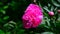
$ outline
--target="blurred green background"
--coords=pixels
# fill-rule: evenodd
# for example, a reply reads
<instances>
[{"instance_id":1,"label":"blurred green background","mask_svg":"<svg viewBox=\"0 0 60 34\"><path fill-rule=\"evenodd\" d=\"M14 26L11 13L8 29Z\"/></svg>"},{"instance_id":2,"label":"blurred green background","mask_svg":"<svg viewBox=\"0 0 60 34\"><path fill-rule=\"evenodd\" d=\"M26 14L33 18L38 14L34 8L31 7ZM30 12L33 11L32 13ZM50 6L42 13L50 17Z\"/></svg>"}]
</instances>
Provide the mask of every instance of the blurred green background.
<instances>
[{"instance_id":1,"label":"blurred green background","mask_svg":"<svg viewBox=\"0 0 60 34\"><path fill-rule=\"evenodd\" d=\"M42 24L40 25L36 28L35 29L25 29L23 28L22 19L21 19L23 15L25 10L26 10L26 9L30 3L33 3L33 1L32 0L0 0L0 34L60 34L60 14L58 14L57 10L60 9L60 0L38 0L36 1L37 4L42 7L43 10L44 18L43 18L43 21ZM53 8L52 9L53 9L53 12L55 13L55 16L51 17L48 14L46 10L44 10L44 8L43 8L44 6L47 6L48 8L50 10L53 5ZM54 8L54 9L53 9Z\"/></svg>"}]
</instances>

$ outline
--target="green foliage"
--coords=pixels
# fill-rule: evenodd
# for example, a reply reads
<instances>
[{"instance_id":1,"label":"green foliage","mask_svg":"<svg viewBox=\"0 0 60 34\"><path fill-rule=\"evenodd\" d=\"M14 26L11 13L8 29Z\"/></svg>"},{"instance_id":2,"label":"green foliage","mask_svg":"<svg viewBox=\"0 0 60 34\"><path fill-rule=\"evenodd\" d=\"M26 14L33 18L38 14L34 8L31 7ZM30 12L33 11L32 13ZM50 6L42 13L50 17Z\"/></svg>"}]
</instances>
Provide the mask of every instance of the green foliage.
<instances>
[{"instance_id":1,"label":"green foliage","mask_svg":"<svg viewBox=\"0 0 60 34\"><path fill-rule=\"evenodd\" d=\"M53 34L55 33L49 32L44 32L41 34Z\"/></svg>"},{"instance_id":2,"label":"green foliage","mask_svg":"<svg viewBox=\"0 0 60 34\"><path fill-rule=\"evenodd\" d=\"M4 34L4 31L0 30L0 34Z\"/></svg>"},{"instance_id":3,"label":"green foliage","mask_svg":"<svg viewBox=\"0 0 60 34\"><path fill-rule=\"evenodd\" d=\"M6 20L10 17L8 16L6 16L2 19L5 20Z\"/></svg>"},{"instance_id":4,"label":"green foliage","mask_svg":"<svg viewBox=\"0 0 60 34\"><path fill-rule=\"evenodd\" d=\"M60 34L60 15L57 11L59 8L60 10L60 0L37 0L37 4L42 7L43 12L44 16L42 23L35 29L25 29L23 28L22 19L21 18L24 13L25 10L30 3L32 3L32 0L0 0L0 34ZM52 17L48 15L49 10L50 11L53 11L54 12L54 16Z\"/></svg>"}]
</instances>

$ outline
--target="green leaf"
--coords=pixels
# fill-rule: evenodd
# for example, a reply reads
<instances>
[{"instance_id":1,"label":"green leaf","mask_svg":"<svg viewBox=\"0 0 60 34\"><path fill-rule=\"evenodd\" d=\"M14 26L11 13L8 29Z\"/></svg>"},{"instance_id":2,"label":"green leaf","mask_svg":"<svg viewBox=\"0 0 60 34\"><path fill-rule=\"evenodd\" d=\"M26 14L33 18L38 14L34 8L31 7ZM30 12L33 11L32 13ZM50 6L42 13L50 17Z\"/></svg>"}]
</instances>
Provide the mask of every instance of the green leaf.
<instances>
[{"instance_id":1,"label":"green leaf","mask_svg":"<svg viewBox=\"0 0 60 34\"><path fill-rule=\"evenodd\" d=\"M45 6L42 8L48 12L50 11L47 6Z\"/></svg>"},{"instance_id":2,"label":"green leaf","mask_svg":"<svg viewBox=\"0 0 60 34\"><path fill-rule=\"evenodd\" d=\"M10 27L14 27L14 25L10 24L9 25Z\"/></svg>"},{"instance_id":3,"label":"green leaf","mask_svg":"<svg viewBox=\"0 0 60 34\"><path fill-rule=\"evenodd\" d=\"M5 33L1 30L0 29L0 34L4 34Z\"/></svg>"},{"instance_id":4,"label":"green leaf","mask_svg":"<svg viewBox=\"0 0 60 34\"><path fill-rule=\"evenodd\" d=\"M55 34L51 32L42 32L44 33L40 33L43 34Z\"/></svg>"},{"instance_id":5,"label":"green leaf","mask_svg":"<svg viewBox=\"0 0 60 34\"><path fill-rule=\"evenodd\" d=\"M10 24L15 24L13 25L17 24L13 21L9 21Z\"/></svg>"},{"instance_id":6,"label":"green leaf","mask_svg":"<svg viewBox=\"0 0 60 34\"><path fill-rule=\"evenodd\" d=\"M7 29L7 31L10 29L14 28L14 25L7 23L5 24L4 25L5 29Z\"/></svg>"},{"instance_id":7,"label":"green leaf","mask_svg":"<svg viewBox=\"0 0 60 34\"><path fill-rule=\"evenodd\" d=\"M48 3L48 7L50 7L52 5Z\"/></svg>"},{"instance_id":8,"label":"green leaf","mask_svg":"<svg viewBox=\"0 0 60 34\"><path fill-rule=\"evenodd\" d=\"M3 5L2 1L1 3L0 1L0 5Z\"/></svg>"},{"instance_id":9,"label":"green leaf","mask_svg":"<svg viewBox=\"0 0 60 34\"><path fill-rule=\"evenodd\" d=\"M10 32L6 32L6 34L12 34Z\"/></svg>"},{"instance_id":10,"label":"green leaf","mask_svg":"<svg viewBox=\"0 0 60 34\"><path fill-rule=\"evenodd\" d=\"M3 9L7 9L8 7L8 5L7 5L3 7Z\"/></svg>"},{"instance_id":11,"label":"green leaf","mask_svg":"<svg viewBox=\"0 0 60 34\"><path fill-rule=\"evenodd\" d=\"M0 20L1 23L3 21L1 17Z\"/></svg>"},{"instance_id":12,"label":"green leaf","mask_svg":"<svg viewBox=\"0 0 60 34\"><path fill-rule=\"evenodd\" d=\"M57 10L57 6L54 10L55 12Z\"/></svg>"},{"instance_id":13,"label":"green leaf","mask_svg":"<svg viewBox=\"0 0 60 34\"><path fill-rule=\"evenodd\" d=\"M59 1L58 4L55 0L51 0L53 4L57 7L60 7Z\"/></svg>"},{"instance_id":14,"label":"green leaf","mask_svg":"<svg viewBox=\"0 0 60 34\"><path fill-rule=\"evenodd\" d=\"M51 11L55 10L54 9L53 5L52 7L51 5Z\"/></svg>"},{"instance_id":15,"label":"green leaf","mask_svg":"<svg viewBox=\"0 0 60 34\"><path fill-rule=\"evenodd\" d=\"M59 2L60 2L60 0L56 0Z\"/></svg>"},{"instance_id":16,"label":"green leaf","mask_svg":"<svg viewBox=\"0 0 60 34\"><path fill-rule=\"evenodd\" d=\"M60 17L56 20L59 22L60 22Z\"/></svg>"},{"instance_id":17,"label":"green leaf","mask_svg":"<svg viewBox=\"0 0 60 34\"><path fill-rule=\"evenodd\" d=\"M23 34L25 30L21 29L16 33L19 34Z\"/></svg>"},{"instance_id":18,"label":"green leaf","mask_svg":"<svg viewBox=\"0 0 60 34\"><path fill-rule=\"evenodd\" d=\"M3 25L5 26L4 27L8 26L8 23L7 23Z\"/></svg>"},{"instance_id":19,"label":"green leaf","mask_svg":"<svg viewBox=\"0 0 60 34\"><path fill-rule=\"evenodd\" d=\"M13 0L10 5L13 6L15 6L15 2Z\"/></svg>"},{"instance_id":20,"label":"green leaf","mask_svg":"<svg viewBox=\"0 0 60 34\"><path fill-rule=\"evenodd\" d=\"M5 10L1 9L1 12L4 14L6 14Z\"/></svg>"},{"instance_id":21,"label":"green leaf","mask_svg":"<svg viewBox=\"0 0 60 34\"><path fill-rule=\"evenodd\" d=\"M8 16L6 16L2 19L5 20L6 20L10 17Z\"/></svg>"}]
</instances>

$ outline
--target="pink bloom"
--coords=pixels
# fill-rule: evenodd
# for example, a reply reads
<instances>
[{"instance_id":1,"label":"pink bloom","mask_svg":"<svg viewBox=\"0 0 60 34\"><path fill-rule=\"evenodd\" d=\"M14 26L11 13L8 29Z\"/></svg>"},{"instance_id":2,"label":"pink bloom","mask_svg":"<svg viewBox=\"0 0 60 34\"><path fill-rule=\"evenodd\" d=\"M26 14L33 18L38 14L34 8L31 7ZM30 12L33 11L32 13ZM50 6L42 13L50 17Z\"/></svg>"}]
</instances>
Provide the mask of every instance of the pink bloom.
<instances>
[{"instance_id":1,"label":"pink bloom","mask_svg":"<svg viewBox=\"0 0 60 34\"><path fill-rule=\"evenodd\" d=\"M25 11L23 17L22 16L23 24L24 28L28 29L29 28L36 28L42 21L43 17L42 8L35 4L30 4Z\"/></svg>"},{"instance_id":2,"label":"pink bloom","mask_svg":"<svg viewBox=\"0 0 60 34\"><path fill-rule=\"evenodd\" d=\"M54 14L54 12L53 13L52 11L47 13L51 16L55 15Z\"/></svg>"}]
</instances>

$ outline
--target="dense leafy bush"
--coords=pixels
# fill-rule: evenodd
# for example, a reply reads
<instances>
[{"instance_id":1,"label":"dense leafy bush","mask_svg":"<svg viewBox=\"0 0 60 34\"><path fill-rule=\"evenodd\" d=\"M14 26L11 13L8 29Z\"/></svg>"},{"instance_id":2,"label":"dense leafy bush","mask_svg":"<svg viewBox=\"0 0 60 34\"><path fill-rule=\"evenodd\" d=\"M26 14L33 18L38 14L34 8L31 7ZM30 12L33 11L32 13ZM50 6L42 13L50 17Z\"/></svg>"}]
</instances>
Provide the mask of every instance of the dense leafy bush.
<instances>
[{"instance_id":1,"label":"dense leafy bush","mask_svg":"<svg viewBox=\"0 0 60 34\"><path fill-rule=\"evenodd\" d=\"M50 34L48 33L53 34L60 34L60 0L37 0L37 4L42 7L43 12L44 16L42 23L36 28L29 29L25 29L23 28L22 19L21 18L24 13L25 10L30 3L34 3L33 2L32 0L0 0L0 34ZM52 16L48 14L51 10L54 14Z\"/></svg>"}]
</instances>

